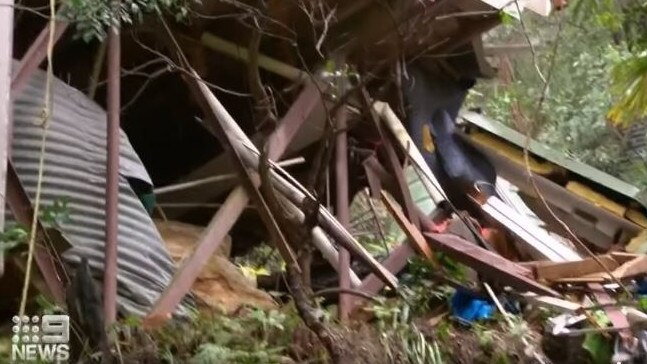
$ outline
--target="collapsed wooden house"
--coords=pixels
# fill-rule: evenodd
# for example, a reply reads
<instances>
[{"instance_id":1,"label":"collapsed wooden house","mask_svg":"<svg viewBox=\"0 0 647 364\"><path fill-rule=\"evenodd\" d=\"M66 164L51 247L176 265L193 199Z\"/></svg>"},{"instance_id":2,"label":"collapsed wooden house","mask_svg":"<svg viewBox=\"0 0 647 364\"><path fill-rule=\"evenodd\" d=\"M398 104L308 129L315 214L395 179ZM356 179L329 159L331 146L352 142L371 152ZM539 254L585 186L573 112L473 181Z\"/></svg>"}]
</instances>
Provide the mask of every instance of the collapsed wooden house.
<instances>
[{"instance_id":1,"label":"collapsed wooden house","mask_svg":"<svg viewBox=\"0 0 647 364\"><path fill-rule=\"evenodd\" d=\"M172 316L219 245L231 235L233 255L265 240L278 245L286 262L294 259L289 244L279 244L289 232L275 220L260 182L265 154L269 160L265 176L312 238L329 270L338 271L344 285L375 295L386 285L397 286L395 275L406 266L408 258L417 253L431 258L434 251L444 252L478 271L485 279L540 298L562 296L556 290L533 276L533 270L509 259L494 242L483 237L458 212L465 209L485 226L495 226L517 247L516 258L563 263L582 260L582 250L566 242L572 237L543 213L520 156L521 136L473 113L459 114L466 92L478 78L494 76L481 35L501 22L501 5L514 12L508 3L474 0L448 1L328 1L310 3L277 1L260 10L248 4L224 1L195 5L190 23L176 23L158 16L147 16L141 25L121 30L121 106L108 103L109 115L121 114L121 125L157 188L153 191L164 217L206 227L190 254L185 255L177 270L155 286L156 299L146 299L132 312L147 316L148 325L157 325ZM536 184L579 238L604 253L614 246L624 246L644 228L644 206L634 189L588 168L563 159L531 143L529 168ZM78 40L62 19L58 24L54 69L56 76L101 104L108 92L102 71L104 62L114 62L114 55L104 61L105 45ZM373 196L382 199L407 235L405 240L385 259L379 262L362 248L347 230L349 197L368 186ZM17 10L13 57L21 60L10 83L14 96L43 60L47 26L41 18ZM34 169L15 168L21 181L8 179L8 205L18 221L29 222L23 190L33 197ZM117 253L118 275L124 275L123 265L150 272L123 248ZM93 260L94 275L100 279L104 270L102 254L79 254L67 263L76 263L81 256ZM458 215L469 232L463 236L447 233L445 222ZM52 264L44 258L37 262L51 292L60 274L46 274ZM83 225L84 201L72 201L71 224ZM31 149L15 148L11 169L38 149L30 144ZM429 198L424 206L411 199L409 188L426 188ZM74 184L53 185L50 197L79 192ZM550 10L550 1L528 1L525 6L546 16ZM122 223L135 231L153 225L150 219L144 222L128 221ZM84 246L83 237L68 236L69 244ZM359 300L347 301L341 309L348 314ZM141 249L148 252L156 244L140 239ZM137 291L137 285L150 290L148 281L138 280L130 291ZM153 265L170 263L165 251L162 259L151 259ZM13 142L19 146L23 137L15 128ZM133 201L133 192L124 185L122 189ZM351 265L345 251L351 251L355 265ZM124 246L124 237L118 236L118 246ZM335 201L335 217L328 210ZM118 277L120 289L127 280ZM46 28L37 38L36 29Z\"/></svg>"}]
</instances>

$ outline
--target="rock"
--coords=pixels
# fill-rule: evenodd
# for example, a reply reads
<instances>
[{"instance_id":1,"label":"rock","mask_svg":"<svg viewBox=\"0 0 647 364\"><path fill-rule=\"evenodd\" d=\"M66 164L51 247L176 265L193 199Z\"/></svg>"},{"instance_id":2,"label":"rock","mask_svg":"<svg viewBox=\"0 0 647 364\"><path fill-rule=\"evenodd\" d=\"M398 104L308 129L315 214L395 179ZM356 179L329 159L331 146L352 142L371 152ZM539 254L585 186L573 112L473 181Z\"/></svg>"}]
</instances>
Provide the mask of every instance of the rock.
<instances>
[{"instance_id":1,"label":"rock","mask_svg":"<svg viewBox=\"0 0 647 364\"><path fill-rule=\"evenodd\" d=\"M221 246L208 262L193 285L192 290L199 299L209 307L221 309L228 313L233 313L242 306L247 305L265 309L277 308L277 304L269 294L256 288L255 282L244 276L240 269L226 258L231 250L231 238L228 236ZM202 228L194 225L171 221L166 222L156 221L156 225L165 242L170 254L177 266L181 265L182 260L190 254L201 235Z\"/></svg>"}]
</instances>

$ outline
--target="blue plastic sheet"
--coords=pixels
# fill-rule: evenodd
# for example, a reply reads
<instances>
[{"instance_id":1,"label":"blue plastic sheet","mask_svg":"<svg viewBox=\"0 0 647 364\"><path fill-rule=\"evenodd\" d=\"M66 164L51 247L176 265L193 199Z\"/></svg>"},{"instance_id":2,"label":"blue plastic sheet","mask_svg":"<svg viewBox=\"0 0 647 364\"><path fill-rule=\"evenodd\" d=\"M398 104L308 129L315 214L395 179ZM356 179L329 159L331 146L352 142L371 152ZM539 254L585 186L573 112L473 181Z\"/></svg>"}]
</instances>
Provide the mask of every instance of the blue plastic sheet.
<instances>
[{"instance_id":1,"label":"blue plastic sheet","mask_svg":"<svg viewBox=\"0 0 647 364\"><path fill-rule=\"evenodd\" d=\"M452 315L467 323L471 323L475 321L485 320L491 318L494 312L494 307L492 303L464 290L458 289L451 298L450 306Z\"/></svg>"}]
</instances>

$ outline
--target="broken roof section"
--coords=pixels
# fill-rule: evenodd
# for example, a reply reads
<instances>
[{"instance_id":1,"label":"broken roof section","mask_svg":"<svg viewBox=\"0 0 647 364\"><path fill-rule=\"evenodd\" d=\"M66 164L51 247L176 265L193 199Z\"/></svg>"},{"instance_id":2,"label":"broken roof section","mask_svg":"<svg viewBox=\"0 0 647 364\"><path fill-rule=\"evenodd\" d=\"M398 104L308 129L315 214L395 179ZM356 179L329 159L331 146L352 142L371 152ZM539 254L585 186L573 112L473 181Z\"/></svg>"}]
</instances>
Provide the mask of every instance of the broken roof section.
<instances>
[{"instance_id":1,"label":"broken roof section","mask_svg":"<svg viewBox=\"0 0 647 364\"><path fill-rule=\"evenodd\" d=\"M570 158L558 151L553 149L546 145L535 140L531 140L529 146L529 150L533 155L562 167L571 172L576 174L589 181L612 191L638 203L643 207L647 207L647 202L642 195L640 189L630 184L589 165ZM524 148L526 137L521 133L511 128L500 122L488 118L481 114L473 112L465 112L461 114L461 119L467 123L476 126L505 140L520 148Z\"/></svg>"}]
</instances>

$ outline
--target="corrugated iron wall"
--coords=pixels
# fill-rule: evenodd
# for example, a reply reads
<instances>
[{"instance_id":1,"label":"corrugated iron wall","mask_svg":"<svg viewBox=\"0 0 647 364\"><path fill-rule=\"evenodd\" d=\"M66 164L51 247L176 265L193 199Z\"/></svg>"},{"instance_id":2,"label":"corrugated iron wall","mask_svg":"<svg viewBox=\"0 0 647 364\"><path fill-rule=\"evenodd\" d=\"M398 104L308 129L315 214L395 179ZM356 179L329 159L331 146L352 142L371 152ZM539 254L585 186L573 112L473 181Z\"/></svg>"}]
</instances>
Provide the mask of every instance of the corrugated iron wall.
<instances>
[{"instance_id":1,"label":"corrugated iron wall","mask_svg":"<svg viewBox=\"0 0 647 364\"><path fill-rule=\"evenodd\" d=\"M62 225L62 232L74 247L63 256L73 264L79 262L81 257L87 257L94 276L100 280L103 271L105 212L106 138L106 113L96 104L79 91L57 79L53 84L53 116L50 120L47 137L45 167L42 194L43 206L47 206L62 198L68 199L70 221ZM119 198L118 267L118 306L122 312L139 315L146 314L172 278L175 267L154 224L125 178L138 178L152 185L149 175L122 130L121 143ZM22 183L33 200L37 181L40 144L43 130L40 124L42 116L45 85L45 72L37 71L23 92L14 102L13 160Z\"/></svg>"}]
</instances>

